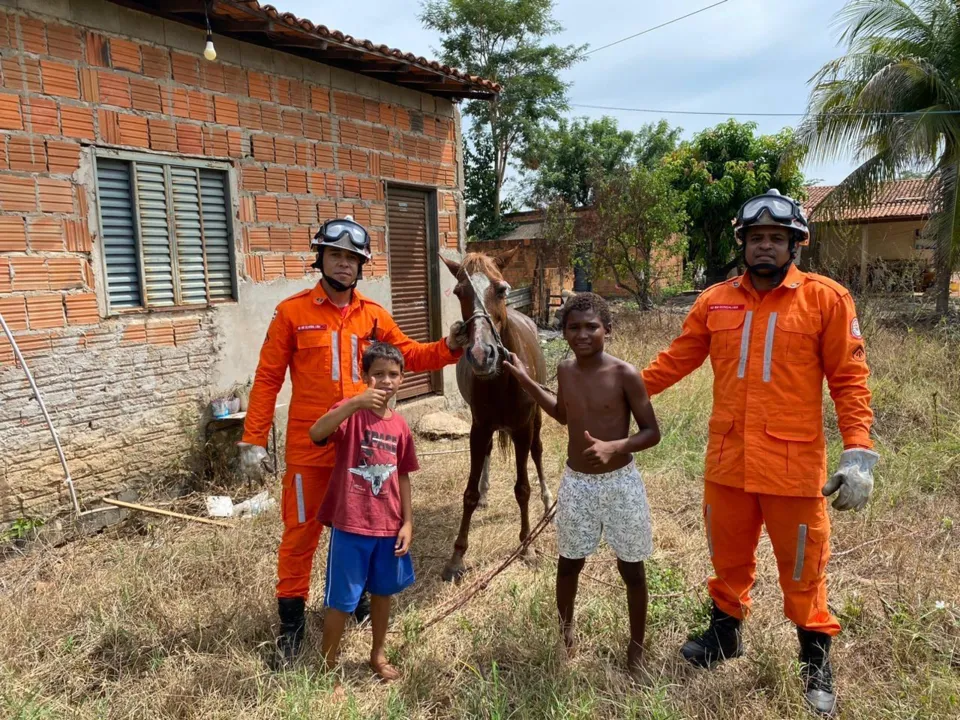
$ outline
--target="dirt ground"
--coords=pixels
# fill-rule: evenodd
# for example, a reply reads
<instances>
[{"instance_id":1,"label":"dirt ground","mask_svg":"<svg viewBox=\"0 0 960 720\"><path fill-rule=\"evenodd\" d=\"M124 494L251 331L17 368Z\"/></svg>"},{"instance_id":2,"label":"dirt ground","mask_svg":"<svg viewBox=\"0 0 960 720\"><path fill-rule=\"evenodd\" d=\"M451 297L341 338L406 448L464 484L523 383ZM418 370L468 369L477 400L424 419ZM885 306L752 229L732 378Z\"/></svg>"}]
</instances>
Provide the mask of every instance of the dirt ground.
<instances>
[{"instance_id":1,"label":"dirt ground","mask_svg":"<svg viewBox=\"0 0 960 720\"><path fill-rule=\"evenodd\" d=\"M460 588L439 580L457 530L468 461L467 454L428 455L414 480L416 585L397 600L389 643L391 657L405 675L389 687L375 681L365 663L370 643L367 631L348 630L342 672L349 699L338 706L330 698L334 677L321 672L318 649L323 614L315 598L309 612L309 643L300 666L288 673L274 674L265 667L275 628L274 573L281 524L275 511L228 531L141 515L94 537L55 547L33 547L25 555L9 554L0 567L0 717L11 718L628 718L772 719L805 717L796 665L795 629L785 620L769 540L762 537L754 614L745 626L747 655L708 674L684 666L676 652L688 635L706 624L708 602L704 583L710 571L701 520L702 467L710 402L710 372L706 368L654 401L664 436L660 446L639 456L653 508L656 552L647 569L651 598L644 680L634 684L623 671L627 635L624 592L608 547L587 562L577 610L582 652L568 664L558 652L554 617L555 531L551 525L538 541L535 565L515 563L463 608L433 627L424 629L436 610L515 549L519 529L510 462L494 457L489 508L476 514L468 557L469 573ZM874 498L866 512L833 513L833 557L829 566L830 605L845 626L833 652L843 718L959 718L960 703L960 332L950 327L886 326L862 312L871 366L880 465ZM679 330L676 316L619 314L611 351L641 366ZM554 491L564 462L565 434L549 420L545 425L546 468ZM827 400L831 459L840 451L831 403ZM564 355L563 341L553 340L545 347L551 365ZM420 453L457 448L460 443L418 443ZM313 588L322 584L324 544L320 544ZM535 491L531 504L534 520L542 513Z\"/></svg>"}]
</instances>

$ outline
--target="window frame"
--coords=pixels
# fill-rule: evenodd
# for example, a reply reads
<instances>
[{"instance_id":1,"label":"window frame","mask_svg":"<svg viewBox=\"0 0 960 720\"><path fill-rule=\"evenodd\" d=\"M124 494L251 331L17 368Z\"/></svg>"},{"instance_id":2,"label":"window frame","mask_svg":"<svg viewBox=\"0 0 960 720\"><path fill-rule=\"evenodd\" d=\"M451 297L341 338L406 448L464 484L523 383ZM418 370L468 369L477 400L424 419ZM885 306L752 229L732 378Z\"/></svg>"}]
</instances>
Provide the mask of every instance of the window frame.
<instances>
[{"instance_id":1,"label":"window frame","mask_svg":"<svg viewBox=\"0 0 960 720\"><path fill-rule=\"evenodd\" d=\"M228 162L207 160L171 155L119 150L94 146L92 150L94 195L99 243L96 249L99 256L98 268L102 281L105 316L173 312L207 309L221 305L239 302L239 287L236 208L237 195L234 183L233 165ZM144 257L136 167L138 162L164 166L164 176L169 179L169 168L174 167L218 171L224 174L225 213L227 225L228 249L230 266L231 292L228 298L210 299L209 276L204 283L207 295L206 303L176 304L169 306L150 306L147 301ZM111 303L106 254L102 245L104 237L99 172L99 160L112 160L130 163L131 198L134 220L138 283L142 303L136 307L112 307ZM176 227L172 191L168 185L169 198L168 211L168 227L172 236L176 239ZM177 264L172 257L173 264L175 297L182 299L179 273Z\"/></svg>"}]
</instances>

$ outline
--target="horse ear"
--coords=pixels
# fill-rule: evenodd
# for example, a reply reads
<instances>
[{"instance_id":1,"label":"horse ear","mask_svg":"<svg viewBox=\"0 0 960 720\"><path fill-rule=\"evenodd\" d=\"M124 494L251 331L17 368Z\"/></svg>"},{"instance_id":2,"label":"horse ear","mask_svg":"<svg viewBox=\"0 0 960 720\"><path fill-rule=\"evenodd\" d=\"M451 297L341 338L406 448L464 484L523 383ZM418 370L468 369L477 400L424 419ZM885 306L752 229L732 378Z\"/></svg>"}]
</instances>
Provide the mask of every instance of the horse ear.
<instances>
[{"instance_id":1,"label":"horse ear","mask_svg":"<svg viewBox=\"0 0 960 720\"><path fill-rule=\"evenodd\" d=\"M521 247L519 244L512 248L501 253L494 260L495 264L501 271L510 263Z\"/></svg>"},{"instance_id":2,"label":"horse ear","mask_svg":"<svg viewBox=\"0 0 960 720\"><path fill-rule=\"evenodd\" d=\"M461 263L451 260L442 255L443 254L437 253L442 261L447 267L453 276L457 278L459 275L461 267Z\"/></svg>"}]
</instances>

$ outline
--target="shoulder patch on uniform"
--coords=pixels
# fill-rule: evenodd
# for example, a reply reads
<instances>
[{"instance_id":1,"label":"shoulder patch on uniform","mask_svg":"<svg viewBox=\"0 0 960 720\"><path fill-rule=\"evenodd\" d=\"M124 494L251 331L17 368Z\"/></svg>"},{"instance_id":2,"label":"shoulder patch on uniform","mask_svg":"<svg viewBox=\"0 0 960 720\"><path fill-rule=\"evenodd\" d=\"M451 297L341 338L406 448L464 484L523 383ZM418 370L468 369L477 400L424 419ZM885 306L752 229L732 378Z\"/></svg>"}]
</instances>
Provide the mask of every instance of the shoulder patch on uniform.
<instances>
[{"instance_id":1,"label":"shoulder patch on uniform","mask_svg":"<svg viewBox=\"0 0 960 720\"><path fill-rule=\"evenodd\" d=\"M386 310L383 305L365 296L361 296L361 302L383 310Z\"/></svg>"},{"instance_id":2,"label":"shoulder patch on uniform","mask_svg":"<svg viewBox=\"0 0 960 720\"><path fill-rule=\"evenodd\" d=\"M309 288L298 292L286 298L278 304L281 305L301 297L308 296L312 292L313 288Z\"/></svg>"},{"instance_id":3,"label":"shoulder patch on uniform","mask_svg":"<svg viewBox=\"0 0 960 720\"><path fill-rule=\"evenodd\" d=\"M717 283L708 287L701 292L697 299L701 302L705 301L708 297L716 292L720 289L728 286L739 287L739 278L735 278L735 279ZM733 285L734 281L736 281L736 285Z\"/></svg>"},{"instance_id":4,"label":"shoulder patch on uniform","mask_svg":"<svg viewBox=\"0 0 960 720\"><path fill-rule=\"evenodd\" d=\"M853 360L857 362L865 362L865 350L863 345L858 345L853 351L852 356Z\"/></svg>"},{"instance_id":5,"label":"shoulder patch on uniform","mask_svg":"<svg viewBox=\"0 0 960 720\"><path fill-rule=\"evenodd\" d=\"M862 334L859 322L856 317L852 319L850 331L853 338L858 339L858 340L862 338Z\"/></svg>"},{"instance_id":6,"label":"shoulder patch on uniform","mask_svg":"<svg viewBox=\"0 0 960 720\"><path fill-rule=\"evenodd\" d=\"M826 287L834 291L839 296L849 295L849 290L841 284L834 280L828 277L814 273L809 273L806 277L810 280Z\"/></svg>"}]
</instances>

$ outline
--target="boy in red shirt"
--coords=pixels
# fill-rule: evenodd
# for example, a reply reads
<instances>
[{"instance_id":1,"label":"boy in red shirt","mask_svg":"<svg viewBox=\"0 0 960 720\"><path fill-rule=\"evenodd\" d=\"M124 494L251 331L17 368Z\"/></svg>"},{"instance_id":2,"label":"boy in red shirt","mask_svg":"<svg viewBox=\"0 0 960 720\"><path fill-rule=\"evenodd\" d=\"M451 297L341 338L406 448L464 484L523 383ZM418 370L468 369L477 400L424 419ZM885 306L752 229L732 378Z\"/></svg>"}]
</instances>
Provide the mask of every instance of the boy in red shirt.
<instances>
[{"instance_id":1,"label":"boy in red shirt","mask_svg":"<svg viewBox=\"0 0 960 720\"><path fill-rule=\"evenodd\" d=\"M370 666L384 681L399 678L400 672L388 662L384 650L392 597L414 583L414 570L408 550L412 539L412 511L409 473L419 470L411 433L405 420L386 405L402 384L404 363L402 354L395 346L380 342L367 349L362 358L363 379L369 388L362 394L336 404L310 428L310 437L316 444L335 443L336 453L334 470L317 519L331 529L327 562L324 601L327 610L324 620L322 650L328 670L334 667L346 621L356 608L365 587L371 594L371 619L373 639Z\"/></svg>"}]
</instances>

